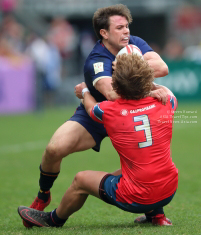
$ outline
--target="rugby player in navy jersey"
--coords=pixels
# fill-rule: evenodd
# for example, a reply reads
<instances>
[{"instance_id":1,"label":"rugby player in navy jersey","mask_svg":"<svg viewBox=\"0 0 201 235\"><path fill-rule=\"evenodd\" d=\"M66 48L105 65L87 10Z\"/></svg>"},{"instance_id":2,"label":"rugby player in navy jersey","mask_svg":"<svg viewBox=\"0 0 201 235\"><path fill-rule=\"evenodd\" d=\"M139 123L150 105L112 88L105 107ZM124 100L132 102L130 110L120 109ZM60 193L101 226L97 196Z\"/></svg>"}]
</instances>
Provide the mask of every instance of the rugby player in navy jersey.
<instances>
[{"instance_id":1,"label":"rugby player in navy jersey","mask_svg":"<svg viewBox=\"0 0 201 235\"><path fill-rule=\"evenodd\" d=\"M149 45L145 41L138 37L130 35L129 25L132 21L132 17L128 8L125 5L120 4L98 9L94 14L93 19L93 25L95 32L99 39L99 40L90 54L87 59L84 68L85 81L93 97L99 102L106 100L115 100L118 96L113 90L111 85L112 77L112 68L116 68L113 62L119 50L129 44L133 44L139 47L143 54L144 59L148 61L149 65L153 68L155 77L162 77L168 75L168 68L166 64L157 53L155 53ZM85 110L84 106L80 104L75 113L69 120L59 127L53 135L44 152L40 166L39 190L38 195L30 206L32 208L42 211L48 206L51 200L50 190L60 171L60 166L63 158L74 152L83 151L92 148L96 151L99 151L101 142L107 134L102 124L96 122L91 119ZM166 94L162 87L153 86L153 90L150 95L160 100L160 98L164 104L166 101ZM79 99L82 95L81 83L75 87L75 93ZM29 225L24 222L25 226L29 227ZM119 170L118 172L112 174L119 174Z\"/></svg>"}]
</instances>

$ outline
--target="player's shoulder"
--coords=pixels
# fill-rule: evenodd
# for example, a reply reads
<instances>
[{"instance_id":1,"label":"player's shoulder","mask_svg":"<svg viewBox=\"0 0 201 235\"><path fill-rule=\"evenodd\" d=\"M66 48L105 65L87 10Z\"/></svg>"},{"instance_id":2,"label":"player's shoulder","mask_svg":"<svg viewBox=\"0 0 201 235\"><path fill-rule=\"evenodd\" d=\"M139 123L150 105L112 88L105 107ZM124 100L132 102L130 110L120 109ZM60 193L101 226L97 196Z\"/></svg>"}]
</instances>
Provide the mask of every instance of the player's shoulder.
<instances>
[{"instance_id":1,"label":"player's shoulder","mask_svg":"<svg viewBox=\"0 0 201 235\"><path fill-rule=\"evenodd\" d=\"M114 105L115 101L110 101L107 100L100 102L98 105L100 108L105 110L110 109L110 107Z\"/></svg>"},{"instance_id":2,"label":"player's shoulder","mask_svg":"<svg viewBox=\"0 0 201 235\"><path fill-rule=\"evenodd\" d=\"M103 121L103 118L106 114L107 116L108 110L110 110L110 108L109 108L111 103L111 101L104 101L99 103L98 103L93 107L92 112L93 114L99 121Z\"/></svg>"},{"instance_id":3,"label":"player's shoulder","mask_svg":"<svg viewBox=\"0 0 201 235\"><path fill-rule=\"evenodd\" d=\"M87 60L95 60L103 58L105 59L106 58L110 60L113 60L113 56L114 57L106 48L101 42L99 39L95 45L88 57Z\"/></svg>"},{"instance_id":4,"label":"player's shoulder","mask_svg":"<svg viewBox=\"0 0 201 235\"><path fill-rule=\"evenodd\" d=\"M141 42L146 42L141 38L137 36L131 35L130 36L130 42L129 40L130 44L135 44Z\"/></svg>"},{"instance_id":5,"label":"player's shoulder","mask_svg":"<svg viewBox=\"0 0 201 235\"><path fill-rule=\"evenodd\" d=\"M135 36L132 36L131 34L130 38L129 43L137 46L141 50L143 55L147 52L152 51L154 50L148 45L146 41L139 37Z\"/></svg>"},{"instance_id":6,"label":"player's shoulder","mask_svg":"<svg viewBox=\"0 0 201 235\"><path fill-rule=\"evenodd\" d=\"M176 97L173 95L168 95L167 101L166 105L163 105L162 102L154 98L153 98L157 105L158 106L160 106L160 109L163 110L170 110L175 111L177 109L178 105L178 103Z\"/></svg>"},{"instance_id":7,"label":"player's shoulder","mask_svg":"<svg viewBox=\"0 0 201 235\"><path fill-rule=\"evenodd\" d=\"M99 110L104 113L108 113L112 112L117 105L116 101L110 101L106 100L104 101L103 101L99 103L94 106L96 109L97 110Z\"/></svg>"},{"instance_id":8,"label":"player's shoulder","mask_svg":"<svg viewBox=\"0 0 201 235\"><path fill-rule=\"evenodd\" d=\"M100 41L98 41L87 58L85 62L85 69L91 68L91 66L95 63L100 63L109 64L111 67L112 62L114 59L113 57L112 59L112 54L108 53L107 49L102 45Z\"/></svg>"}]
</instances>

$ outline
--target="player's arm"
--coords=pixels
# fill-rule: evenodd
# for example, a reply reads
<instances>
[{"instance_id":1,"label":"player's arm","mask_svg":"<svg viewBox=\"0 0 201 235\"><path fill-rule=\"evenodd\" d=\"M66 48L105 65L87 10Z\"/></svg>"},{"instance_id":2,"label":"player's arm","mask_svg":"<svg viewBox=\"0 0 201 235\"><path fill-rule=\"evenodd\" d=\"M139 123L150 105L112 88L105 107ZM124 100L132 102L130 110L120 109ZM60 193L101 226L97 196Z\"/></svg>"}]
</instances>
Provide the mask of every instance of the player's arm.
<instances>
[{"instance_id":1,"label":"player's arm","mask_svg":"<svg viewBox=\"0 0 201 235\"><path fill-rule=\"evenodd\" d=\"M96 82L95 87L99 92L105 96L107 100L112 101L113 101L120 97L117 94L113 89L111 84L112 82L112 77L104 77L102 78Z\"/></svg>"},{"instance_id":2,"label":"player's arm","mask_svg":"<svg viewBox=\"0 0 201 235\"><path fill-rule=\"evenodd\" d=\"M81 82L83 83L79 84L79 89L81 90L82 96L80 96L80 99L83 99L82 102L85 107L85 109L89 116L90 116L90 113L92 109L97 103L97 102L94 98L90 93L87 87L85 82Z\"/></svg>"},{"instance_id":3,"label":"player's arm","mask_svg":"<svg viewBox=\"0 0 201 235\"><path fill-rule=\"evenodd\" d=\"M169 71L167 64L164 62L160 56L160 55L153 51L148 51L150 52L146 52L143 56L146 61L147 61L150 66L150 67L154 69L154 74L155 78L159 77L163 77L167 75L168 75Z\"/></svg>"},{"instance_id":4,"label":"player's arm","mask_svg":"<svg viewBox=\"0 0 201 235\"><path fill-rule=\"evenodd\" d=\"M115 100L119 97L115 91L113 89L111 84L112 80L112 78L110 77L105 77L96 82L95 87L98 91L106 97L106 99L111 101ZM82 82L74 87L74 92L79 99L82 99L82 88L83 90Z\"/></svg>"},{"instance_id":5,"label":"player's arm","mask_svg":"<svg viewBox=\"0 0 201 235\"><path fill-rule=\"evenodd\" d=\"M174 96L174 95L171 90L166 87L165 86L154 83L153 83L152 87L152 91L157 91L161 89L168 95L173 96Z\"/></svg>"},{"instance_id":6,"label":"player's arm","mask_svg":"<svg viewBox=\"0 0 201 235\"><path fill-rule=\"evenodd\" d=\"M83 96L82 102L85 107L85 109L89 116L95 121L101 123L103 123L103 116L104 112L101 108L100 110L100 103L97 103L97 102L94 98L90 93L85 83L84 82L80 84L82 88L82 98Z\"/></svg>"},{"instance_id":7,"label":"player's arm","mask_svg":"<svg viewBox=\"0 0 201 235\"><path fill-rule=\"evenodd\" d=\"M157 99L162 102L163 105L167 105L166 104L168 100L168 95L174 96L174 95L167 87L154 83L152 85L152 89L149 95L149 96Z\"/></svg>"},{"instance_id":8,"label":"player's arm","mask_svg":"<svg viewBox=\"0 0 201 235\"><path fill-rule=\"evenodd\" d=\"M92 109L97 103L96 101L93 97L89 92L85 92L83 96L84 100L83 98L83 104L85 107L85 109L89 116L90 116L90 114Z\"/></svg>"}]
</instances>

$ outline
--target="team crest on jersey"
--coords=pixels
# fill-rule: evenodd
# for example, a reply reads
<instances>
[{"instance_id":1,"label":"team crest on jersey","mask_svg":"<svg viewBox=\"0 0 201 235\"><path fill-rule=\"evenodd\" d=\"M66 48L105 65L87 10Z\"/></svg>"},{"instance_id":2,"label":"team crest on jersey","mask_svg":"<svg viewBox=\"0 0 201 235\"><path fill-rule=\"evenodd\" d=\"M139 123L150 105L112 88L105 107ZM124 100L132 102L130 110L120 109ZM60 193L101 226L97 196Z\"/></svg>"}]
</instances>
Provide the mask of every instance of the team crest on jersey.
<instances>
[{"instance_id":1,"label":"team crest on jersey","mask_svg":"<svg viewBox=\"0 0 201 235\"><path fill-rule=\"evenodd\" d=\"M94 70L95 74L100 73L98 72L103 72L104 70L103 66L103 62L97 62L99 63L94 63L93 66L94 66Z\"/></svg>"},{"instance_id":2,"label":"team crest on jersey","mask_svg":"<svg viewBox=\"0 0 201 235\"><path fill-rule=\"evenodd\" d=\"M127 116L128 114L128 110L124 109L122 109L120 113L122 116Z\"/></svg>"}]
</instances>

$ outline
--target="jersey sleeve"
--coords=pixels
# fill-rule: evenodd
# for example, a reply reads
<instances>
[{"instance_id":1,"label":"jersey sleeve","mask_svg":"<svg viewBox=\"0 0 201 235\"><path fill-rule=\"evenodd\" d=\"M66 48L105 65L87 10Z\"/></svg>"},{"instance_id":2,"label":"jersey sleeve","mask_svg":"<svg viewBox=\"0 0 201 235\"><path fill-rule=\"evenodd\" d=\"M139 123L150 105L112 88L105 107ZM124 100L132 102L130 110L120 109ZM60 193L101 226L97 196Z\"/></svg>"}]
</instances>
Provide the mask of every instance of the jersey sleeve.
<instances>
[{"instance_id":1,"label":"jersey sleeve","mask_svg":"<svg viewBox=\"0 0 201 235\"><path fill-rule=\"evenodd\" d=\"M92 80L93 86L95 85L97 81L104 77L112 77L112 60L106 57L97 57L97 58L90 61L88 65L88 73L89 73Z\"/></svg>"},{"instance_id":2,"label":"jersey sleeve","mask_svg":"<svg viewBox=\"0 0 201 235\"><path fill-rule=\"evenodd\" d=\"M90 113L90 117L95 121L100 123L104 123L104 116L106 111L107 113L107 108L110 102L108 101L103 101L103 102L96 104L92 109Z\"/></svg>"},{"instance_id":3,"label":"jersey sleeve","mask_svg":"<svg viewBox=\"0 0 201 235\"><path fill-rule=\"evenodd\" d=\"M139 37L135 36L131 36L130 39L130 44L136 45L142 52L143 55L147 52L153 51L153 49L148 45L146 41L145 41Z\"/></svg>"},{"instance_id":4,"label":"jersey sleeve","mask_svg":"<svg viewBox=\"0 0 201 235\"><path fill-rule=\"evenodd\" d=\"M172 111L176 111L176 110L178 106L177 100L175 96L170 96L169 94L168 98L168 102L170 102L171 109Z\"/></svg>"},{"instance_id":5,"label":"jersey sleeve","mask_svg":"<svg viewBox=\"0 0 201 235\"><path fill-rule=\"evenodd\" d=\"M103 118L104 112L100 107L100 103L98 104L96 104L92 109L90 113L90 117L95 121L101 123L103 123Z\"/></svg>"}]
</instances>

